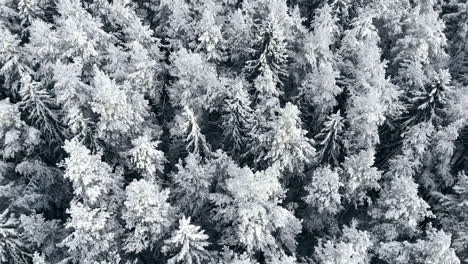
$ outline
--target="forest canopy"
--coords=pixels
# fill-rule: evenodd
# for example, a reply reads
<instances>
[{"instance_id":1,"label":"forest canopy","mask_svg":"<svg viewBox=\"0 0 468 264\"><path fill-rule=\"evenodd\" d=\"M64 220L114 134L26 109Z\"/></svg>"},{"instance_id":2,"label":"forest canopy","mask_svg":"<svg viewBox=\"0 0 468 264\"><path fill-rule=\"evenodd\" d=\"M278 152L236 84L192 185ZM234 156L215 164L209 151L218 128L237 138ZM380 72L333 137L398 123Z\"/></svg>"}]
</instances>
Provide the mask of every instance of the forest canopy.
<instances>
[{"instance_id":1,"label":"forest canopy","mask_svg":"<svg viewBox=\"0 0 468 264\"><path fill-rule=\"evenodd\" d=\"M0 13L0 263L13 264L442 264L468 263L468 85L468 2L464 0L31 0L1 0Z\"/></svg>"}]
</instances>

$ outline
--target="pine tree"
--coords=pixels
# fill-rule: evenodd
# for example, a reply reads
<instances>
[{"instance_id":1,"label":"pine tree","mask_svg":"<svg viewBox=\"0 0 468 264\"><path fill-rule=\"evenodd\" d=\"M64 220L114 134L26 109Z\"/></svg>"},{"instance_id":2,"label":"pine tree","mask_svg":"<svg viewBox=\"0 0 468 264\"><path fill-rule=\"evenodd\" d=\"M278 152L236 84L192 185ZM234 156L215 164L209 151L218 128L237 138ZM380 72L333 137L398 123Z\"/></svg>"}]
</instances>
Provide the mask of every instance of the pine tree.
<instances>
[{"instance_id":1,"label":"pine tree","mask_svg":"<svg viewBox=\"0 0 468 264\"><path fill-rule=\"evenodd\" d=\"M102 25L98 18L94 17L82 6L80 1L76 0L59 0L56 5L57 11L60 16L54 17L54 24L49 24L41 20L34 20L30 28L31 33L30 41L27 45L29 52L31 56L39 59L45 65L40 65L46 67L47 62L55 62L58 60L66 63L79 61L83 66L83 70L90 74L93 70L92 65L98 62L100 55L106 55L112 50L113 42L110 35L101 28Z\"/></svg>"},{"instance_id":2,"label":"pine tree","mask_svg":"<svg viewBox=\"0 0 468 264\"><path fill-rule=\"evenodd\" d=\"M205 1L201 8L201 19L197 22L198 39L199 43L197 49L198 50L202 50L206 52L208 60L222 60L222 55L221 53L224 45L224 41L222 33L222 27L219 22L218 14L221 10L220 4L215 1Z\"/></svg>"},{"instance_id":3,"label":"pine tree","mask_svg":"<svg viewBox=\"0 0 468 264\"><path fill-rule=\"evenodd\" d=\"M252 9L251 5L242 5L242 7L234 10L226 16L227 23L223 32L226 36L226 43L230 44L226 46L226 53L229 57L232 63L231 68L237 71L241 71L247 61L251 60L254 57L255 49L251 48L255 45L255 33L252 29L254 26L254 21L251 13Z\"/></svg>"},{"instance_id":4,"label":"pine tree","mask_svg":"<svg viewBox=\"0 0 468 264\"><path fill-rule=\"evenodd\" d=\"M126 1L117 1L110 3L101 2L90 6L96 6L96 11L97 15L104 10L108 14L102 18L108 24L113 34L120 39L126 47L126 50L114 50L115 56L111 56L109 65L106 65L105 69L115 73L113 77L125 78L125 82L132 86L141 93L156 101L159 100L162 86L160 79L164 70L162 66L163 55L160 50L161 46L159 39L153 36L154 34L150 27L146 25L137 12L135 7L131 5Z\"/></svg>"},{"instance_id":5,"label":"pine tree","mask_svg":"<svg viewBox=\"0 0 468 264\"><path fill-rule=\"evenodd\" d=\"M169 12L166 24L162 27L162 32L168 40L171 46L176 49L187 48L191 49L195 48L197 39L196 32L196 21L194 17L195 15L194 4L199 4L199 2L188 3L182 0L164 0L159 2L160 8L167 8Z\"/></svg>"},{"instance_id":6,"label":"pine tree","mask_svg":"<svg viewBox=\"0 0 468 264\"><path fill-rule=\"evenodd\" d=\"M1 147L0 154L3 159L7 159L12 158L24 151L26 155L31 153L40 142L39 132L38 130L28 126L25 122L21 120L21 115L18 104L12 104L8 98L0 101L0 140L2 148Z\"/></svg>"},{"instance_id":7,"label":"pine tree","mask_svg":"<svg viewBox=\"0 0 468 264\"><path fill-rule=\"evenodd\" d=\"M399 67L397 80L405 92L421 91L427 85L432 83L438 71L444 69L447 57L444 49L446 45L446 38L443 33L444 25L437 12L434 8L436 3L432 0L421 0L415 2L413 7L403 21L404 25L408 26L403 37L397 41L394 48L395 56L394 63L398 63Z\"/></svg>"},{"instance_id":8,"label":"pine tree","mask_svg":"<svg viewBox=\"0 0 468 264\"><path fill-rule=\"evenodd\" d=\"M279 251L279 252L272 255L268 257L268 259L266 262L266 263L271 264L295 264L299 263L296 258L295 256L290 256L286 255L283 251Z\"/></svg>"},{"instance_id":9,"label":"pine tree","mask_svg":"<svg viewBox=\"0 0 468 264\"><path fill-rule=\"evenodd\" d=\"M274 78L273 72L267 67L262 73L255 78L254 82L254 86L255 90L258 94L256 100L256 110L258 117L268 121L273 117L280 107L280 102L278 97L282 95L282 91L277 88L277 82Z\"/></svg>"},{"instance_id":10,"label":"pine tree","mask_svg":"<svg viewBox=\"0 0 468 264\"><path fill-rule=\"evenodd\" d=\"M46 220L42 214L36 214L26 215L22 214L19 218L20 222L19 229L21 232L21 237L25 245L28 245L28 248L41 252L40 256L36 251L33 256L33 264L35 258L41 259L48 259L52 262L56 261L60 251L60 249L57 245L59 241L63 238L62 226L59 220Z\"/></svg>"},{"instance_id":11,"label":"pine tree","mask_svg":"<svg viewBox=\"0 0 468 264\"><path fill-rule=\"evenodd\" d=\"M467 71L467 52L466 45L467 31L466 22L468 19L468 12L467 3L463 1L450 1L446 4L450 11L444 14L443 18L446 23L446 29L444 32L447 37L448 52L451 57L449 64L451 72L455 80L466 86L467 80L465 75Z\"/></svg>"},{"instance_id":12,"label":"pine tree","mask_svg":"<svg viewBox=\"0 0 468 264\"><path fill-rule=\"evenodd\" d=\"M112 168L106 163L101 161L101 156L96 154L91 154L90 150L88 149L75 139L65 142L64 150L71 156L64 160L64 164L66 168L64 177L72 182L75 196L81 200L82 199L85 205L93 206L103 204L105 204L108 199L110 194L118 190L120 186L120 175L117 173L113 173Z\"/></svg>"},{"instance_id":13,"label":"pine tree","mask_svg":"<svg viewBox=\"0 0 468 264\"><path fill-rule=\"evenodd\" d=\"M64 129L61 123L61 114L58 110L54 99L47 90L43 88L41 83L33 81L30 75L24 74L21 79L22 84L19 93L22 99L19 104L20 108L28 114L28 118L44 135L47 142L52 143L56 142L60 144L63 140L64 134Z\"/></svg>"},{"instance_id":14,"label":"pine tree","mask_svg":"<svg viewBox=\"0 0 468 264\"><path fill-rule=\"evenodd\" d=\"M5 89L2 93L14 95L17 93L20 87L20 82L21 76L27 69L22 62L21 55L21 48L20 46L21 40L14 34L2 23L0 26L0 32L3 37L0 43L0 53L1 57L0 62L0 75L3 79L1 82Z\"/></svg>"},{"instance_id":15,"label":"pine tree","mask_svg":"<svg viewBox=\"0 0 468 264\"><path fill-rule=\"evenodd\" d=\"M43 11L41 10L44 6L43 7L44 4L40 2L42 1L26 0L20 0L18 3L18 12L21 19L21 22L22 26L26 26L28 24L36 17L40 15L42 15Z\"/></svg>"},{"instance_id":16,"label":"pine tree","mask_svg":"<svg viewBox=\"0 0 468 264\"><path fill-rule=\"evenodd\" d=\"M468 203L468 178L464 172L460 172L457 176L457 182L452 186L453 192L452 194L443 194L439 192L432 193L439 199L440 203L436 204L434 211L436 215L441 221L443 229L452 233L453 237L452 245L455 250L462 261L468 259L466 254L467 250L466 241L468 240L467 215L465 208Z\"/></svg>"},{"instance_id":17,"label":"pine tree","mask_svg":"<svg viewBox=\"0 0 468 264\"><path fill-rule=\"evenodd\" d=\"M75 196L67 212L70 216L67 221L65 227L72 232L59 244L68 248L68 256L64 259L75 262L80 261L86 262L101 261L104 263L111 263L120 261L119 249L119 245L118 241L121 235L122 229L116 218L115 208L118 208L118 199L114 199L119 195L121 182L120 173L113 173L111 167L104 162L100 161L100 155L92 155L88 149L75 139L65 142L64 150L70 155L64 162L66 169L64 176L72 182Z\"/></svg>"},{"instance_id":18,"label":"pine tree","mask_svg":"<svg viewBox=\"0 0 468 264\"><path fill-rule=\"evenodd\" d=\"M221 263L226 264L258 264L258 262L248 254L245 252L241 254L236 253L231 250L227 249L227 247L224 247L224 251L222 253L221 259Z\"/></svg>"},{"instance_id":19,"label":"pine tree","mask_svg":"<svg viewBox=\"0 0 468 264\"><path fill-rule=\"evenodd\" d=\"M47 263L44 256L36 252L35 252L33 256L32 263L35 264L47 264Z\"/></svg>"},{"instance_id":20,"label":"pine tree","mask_svg":"<svg viewBox=\"0 0 468 264\"><path fill-rule=\"evenodd\" d=\"M4 210L0 216L0 263L17 263L24 264L28 263L29 254L25 248L22 240L18 233L17 229L19 224L18 219L14 215L10 215L9 210Z\"/></svg>"},{"instance_id":21,"label":"pine tree","mask_svg":"<svg viewBox=\"0 0 468 264\"><path fill-rule=\"evenodd\" d=\"M66 259L67 261L92 263L98 261L102 263L115 263L121 260L118 252L119 248L119 243L121 228L112 213L102 208L92 208L77 201L72 201L70 207L66 212L71 216L64 227L74 230L59 244L67 247L69 256Z\"/></svg>"},{"instance_id":22,"label":"pine tree","mask_svg":"<svg viewBox=\"0 0 468 264\"><path fill-rule=\"evenodd\" d=\"M13 195L13 199L9 206L23 213L33 213L54 208L65 208L71 196L71 191L67 188L60 188L60 186L64 186L67 182L64 178L64 172L56 167L48 165L40 161L30 159L32 160L25 160L17 164L13 171L20 176L11 182L12 186L18 190L9 194Z\"/></svg>"},{"instance_id":23,"label":"pine tree","mask_svg":"<svg viewBox=\"0 0 468 264\"><path fill-rule=\"evenodd\" d=\"M259 22L256 42L258 47L258 53L254 60L247 61L248 69L256 75L254 76L270 76L275 85L281 85L281 79L287 75L285 68L288 56L287 49L287 24L290 20L288 13L287 15L288 8L285 1L281 0L275 0L266 5L261 1L259 2L256 11L263 15L264 19Z\"/></svg>"}]
</instances>

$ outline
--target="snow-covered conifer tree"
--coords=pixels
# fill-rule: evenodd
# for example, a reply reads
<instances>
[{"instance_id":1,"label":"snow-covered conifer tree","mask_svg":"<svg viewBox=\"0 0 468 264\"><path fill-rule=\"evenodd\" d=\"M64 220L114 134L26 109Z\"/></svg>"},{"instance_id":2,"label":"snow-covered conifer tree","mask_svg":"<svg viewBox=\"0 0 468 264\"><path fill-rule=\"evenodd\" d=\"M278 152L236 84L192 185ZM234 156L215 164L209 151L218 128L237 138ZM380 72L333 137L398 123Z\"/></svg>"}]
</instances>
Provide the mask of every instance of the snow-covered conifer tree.
<instances>
[{"instance_id":1,"label":"snow-covered conifer tree","mask_svg":"<svg viewBox=\"0 0 468 264\"><path fill-rule=\"evenodd\" d=\"M299 99L306 105L311 104L318 109L318 112L325 115L337 105L336 96L343 90L337 85L336 80L339 76L337 68L337 60L336 55L332 52L331 47L334 43L338 29L336 23L336 18L331 7L327 4L318 10L315 18L311 26L314 30L308 37L305 47L305 54L308 65L307 66L310 70L305 77L299 89Z\"/></svg>"},{"instance_id":2,"label":"snow-covered conifer tree","mask_svg":"<svg viewBox=\"0 0 468 264\"><path fill-rule=\"evenodd\" d=\"M319 213L325 212L335 214L341 209L341 195L339 191L343 184L340 180L340 174L335 170L331 169L329 165L325 167L318 168L313 172L311 183L304 188L309 193L304 197L304 201L309 205L317 209Z\"/></svg>"},{"instance_id":3,"label":"snow-covered conifer tree","mask_svg":"<svg viewBox=\"0 0 468 264\"><path fill-rule=\"evenodd\" d=\"M379 46L379 37L376 29L372 22L375 11L370 8L366 9L362 9L360 16L353 21L352 28L346 31L342 42L341 53L343 57L343 71L346 77L347 88L350 95L347 103L346 116L350 126L347 143L348 147L353 149L368 148L372 148L379 143L379 138L378 129L383 123L387 115L399 109L399 105L395 102L399 94L395 87L385 74L386 63L380 60L381 52Z\"/></svg>"},{"instance_id":4,"label":"snow-covered conifer tree","mask_svg":"<svg viewBox=\"0 0 468 264\"><path fill-rule=\"evenodd\" d=\"M114 212L118 202L115 198L119 196L121 180L119 173L114 173L109 165L101 161L100 155L91 154L89 150L76 139L65 142L65 151L70 155L65 160L64 164L66 168L64 177L72 182L75 196L67 212L70 216L67 221L65 227L71 230L70 234L59 244L67 248L68 255L66 259L75 262L81 261L86 262L101 261L104 263L109 263L120 261L120 256L119 252L120 248L118 241L121 235L122 229L116 218L116 212Z\"/></svg>"},{"instance_id":5,"label":"snow-covered conifer tree","mask_svg":"<svg viewBox=\"0 0 468 264\"><path fill-rule=\"evenodd\" d=\"M197 117L193 110L186 106L185 105L182 112L175 116L174 125L171 129L171 136L176 140L182 141L181 145L184 145L186 150L192 153L198 153L202 152L206 154L210 153L210 147L206 139L205 135L202 134L201 129L198 123Z\"/></svg>"},{"instance_id":6,"label":"snow-covered conifer tree","mask_svg":"<svg viewBox=\"0 0 468 264\"><path fill-rule=\"evenodd\" d=\"M224 136L226 145L231 147L227 149L235 158L250 142L249 132L253 129L254 120L253 111L251 107L251 101L242 81L235 82L226 93L228 93L223 111L223 124L222 122Z\"/></svg>"},{"instance_id":7,"label":"snow-covered conifer tree","mask_svg":"<svg viewBox=\"0 0 468 264\"><path fill-rule=\"evenodd\" d=\"M279 111L279 115L272 125L272 133L270 150L266 154L265 158L271 160L272 163L278 163L278 166L292 172L302 170L304 165L311 164L315 155L314 141L306 136L307 131L303 130L301 126L300 112L296 106L288 102L286 106Z\"/></svg>"},{"instance_id":8,"label":"snow-covered conifer tree","mask_svg":"<svg viewBox=\"0 0 468 264\"><path fill-rule=\"evenodd\" d=\"M155 180L157 173L162 173L164 170L164 163L167 161L162 151L158 149L158 145L161 142L157 141L151 140L149 135L146 134L133 140L132 141L133 148L129 150L129 154L131 162L137 169L141 170L146 178L149 179Z\"/></svg>"},{"instance_id":9,"label":"snow-covered conifer tree","mask_svg":"<svg viewBox=\"0 0 468 264\"><path fill-rule=\"evenodd\" d=\"M205 163L200 156L201 155L190 153L182 163L181 159L176 166L178 172L173 175L174 187L174 193L177 203L182 210L194 216L200 214L204 206L206 206L209 201L210 195L210 190L215 179L214 178L215 167L209 163Z\"/></svg>"},{"instance_id":10,"label":"snow-covered conifer tree","mask_svg":"<svg viewBox=\"0 0 468 264\"><path fill-rule=\"evenodd\" d=\"M169 194L169 190L162 190L154 181L142 180L134 181L128 185L125 191L126 197L124 203L125 209L122 217L126 223L125 227L129 232L125 239L125 243L124 247L126 251L138 253L146 249L152 249L158 242L158 241L168 233L175 219L175 209L168 203Z\"/></svg>"},{"instance_id":11,"label":"snow-covered conifer tree","mask_svg":"<svg viewBox=\"0 0 468 264\"><path fill-rule=\"evenodd\" d=\"M241 168L231 165L228 169L229 177L223 185L224 193L217 193L212 196L212 200L216 206L214 219L219 221L220 227L223 235L221 243L227 245L236 245L246 249L250 253L259 252L271 252L275 249L282 246L291 251L294 251L296 244L294 237L301 231L301 221L295 217L292 213L278 204L283 197L284 192L278 180L279 176L278 169L273 167L267 169L267 170L254 173L247 167ZM273 236L275 232L280 236L276 240Z\"/></svg>"},{"instance_id":12,"label":"snow-covered conifer tree","mask_svg":"<svg viewBox=\"0 0 468 264\"><path fill-rule=\"evenodd\" d=\"M316 137L317 142L320 147L318 153L318 157L320 162L325 161L337 165L339 164L339 160L342 149L342 135L344 128L343 118L340 114L340 110L339 112L329 115L324 123L323 127L320 132Z\"/></svg>"},{"instance_id":13,"label":"snow-covered conifer tree","mask_svg":"<svg viewBox=\"0 0 468 264\"><path fill-rule=\"evenodd\" d=\"M210 252L205 249L209 244L208 239L209 238L199 226L193 225L190 222L190 217L185 219L185 216L180 219L178 228L172 237L164 241L165 245L162 250L168 254L175 251L175 255L170 258L167 263L170 264L182 263L193 264L201 264L211 260Z\"/></svg>"},{"instance_id":14,"label":"snow-covered conifer tree","mask_svg":"<svg viewBox=\"0 0 468 264\"><path fill-rule=\"evenodd\" d=\"M368 190L379 190L380 188L378 181L381 177L381 172L374 167L372 167L374 162L374 152L371 150L361 150L358 154L347 157L343 163L343 169L345 177L345 196L348 201L355 203L362 203L367 200L369 202L369 198L366 193Z\"/></svg>"},{"instance_id":15,"label":"snow-covered conifer tree","mask_svg":"<svg viewBox=\"0 0 468 264\"><path fill-rule=\"evenodd\" d=\"M343 230L343 235L338 239L330 240L319 244L315 254L316 259L321 263L326 263L343 264L347 263L352 264L365 264L370 263L370 257L368 253L369 249L372 245L372 242L367 232L358 230L353 226L350 227L346 226Z\"/></svg>"}]
</instances>

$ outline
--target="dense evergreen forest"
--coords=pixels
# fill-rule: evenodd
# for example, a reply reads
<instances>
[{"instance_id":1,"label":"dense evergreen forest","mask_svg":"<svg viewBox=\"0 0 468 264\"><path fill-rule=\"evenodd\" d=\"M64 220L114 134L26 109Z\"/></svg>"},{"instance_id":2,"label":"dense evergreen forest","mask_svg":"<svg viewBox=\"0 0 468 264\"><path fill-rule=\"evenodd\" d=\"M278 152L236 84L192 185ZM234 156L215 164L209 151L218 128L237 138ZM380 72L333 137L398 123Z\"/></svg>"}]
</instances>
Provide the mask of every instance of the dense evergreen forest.
<instances>
[{"instance_id":1,"label":"dense evergreen forest","mask_svg":"<svg viewBox=\"0 0 468 264\"><path fill-rule=\"evenodd\" d=\"M468 84L468 4L466 0L60 0L0 0L0 264L415 264L468 264Z\"/></svg>"}]
</instances>

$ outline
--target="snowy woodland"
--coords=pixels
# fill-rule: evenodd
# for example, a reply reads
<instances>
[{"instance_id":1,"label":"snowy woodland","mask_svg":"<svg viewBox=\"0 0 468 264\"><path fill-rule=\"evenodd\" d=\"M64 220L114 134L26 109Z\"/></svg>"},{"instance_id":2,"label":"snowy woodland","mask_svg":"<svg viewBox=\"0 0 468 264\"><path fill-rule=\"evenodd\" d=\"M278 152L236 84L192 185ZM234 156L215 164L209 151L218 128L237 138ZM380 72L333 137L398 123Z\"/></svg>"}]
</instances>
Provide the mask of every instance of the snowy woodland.
<instances>
[{"instance_id":1,"label":"snowy woodland","mask_svg":"<svg viewBox=\"0 0 468 264\"><path fill-rule=\"evenodd\" d=\"M431 264L468 264L468 1L462 0L62 0L0 0L0 264Z\"/></svg>"}]
</instances>

